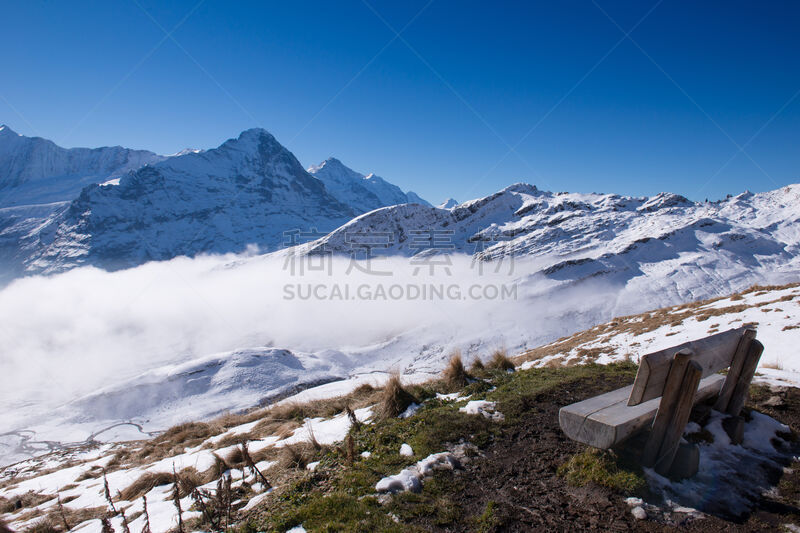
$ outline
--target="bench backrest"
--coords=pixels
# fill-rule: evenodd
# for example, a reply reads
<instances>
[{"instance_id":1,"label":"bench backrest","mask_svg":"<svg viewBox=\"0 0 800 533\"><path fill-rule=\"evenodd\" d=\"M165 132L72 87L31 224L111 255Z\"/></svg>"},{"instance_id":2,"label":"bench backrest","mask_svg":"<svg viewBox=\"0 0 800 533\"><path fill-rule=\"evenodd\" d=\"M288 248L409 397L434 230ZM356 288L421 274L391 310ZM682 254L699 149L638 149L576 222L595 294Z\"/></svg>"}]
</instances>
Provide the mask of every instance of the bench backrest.
<instances>
[{"instance_id":1,"label":"bench backrest","mask_svg":"<svg viewBox=\"0 0 800 533\"><path fill-rule=\"evenodd\" d=\"M702 368L702 377L706 377L730 366L744 332L749 328L741 327L651 353L646 355L641 358L637 375L628 402L629 407L661 396L664 388L672 361L676 352L687 349L692 352L692 360L697 362Z\"/></svg>"}]
</instances>

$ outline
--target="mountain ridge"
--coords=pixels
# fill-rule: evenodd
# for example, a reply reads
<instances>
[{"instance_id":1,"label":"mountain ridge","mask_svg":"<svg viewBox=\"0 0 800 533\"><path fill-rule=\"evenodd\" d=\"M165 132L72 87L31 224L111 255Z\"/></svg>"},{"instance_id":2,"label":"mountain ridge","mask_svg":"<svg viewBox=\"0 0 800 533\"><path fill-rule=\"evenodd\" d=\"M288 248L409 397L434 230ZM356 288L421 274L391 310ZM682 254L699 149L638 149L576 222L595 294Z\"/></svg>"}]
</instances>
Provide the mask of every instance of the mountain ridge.
<instances>
[{"instance_id":1,"label":"mountain ridge","mask_svg":"<svg viewBox=\"0 0 800 533\"><path fill-rule=\"evenodd\" d=\"M142 161L124 159L122 166L109 163L102 157L89 160L80 172L80 161L72 165L70 176L54 175L47 154L36 157L38 148L14 151L19 147L42 146L63 158L65 154L140 154L120 147L93 149L64 149L45 139L24 137L5 126L0 131L0 183L9 183L8 189L17 195L15 201L0 205L0 250L4 251L0 280L8 280L27 274L60 272L86 263L112 269L134 266L146 261L167 259L184 254L240 252L253 245L270 252L283 244L285 231L296 229L330 231L362 212L358 196L346 205L328 191L323 182L307 172L291 153L263 128L251 128L209 150L187 149L168 157L145 152ZM403 203L410 199L399 188L373 175L361 192L366 201L382 207L394 199L383 192L401 193ZM33 176L25 184L12 185L27 175ZM20 153L30 153L21 164ZM60 187L41 187L42 182Z\"/></svg>"},{"instance_id":2,"label":"mountain ridge","mask_svg":"<svg viewBox=\"0 0 800 533\"><path fill-rule=\"evenodd\" d=\"M361 174L344 165L340 160L334 157L330 157L318 165L309 166L307 171L325 183L332 194L342 201L357 208L358 214L365 213L381 207L407 203L416 203L427 206L431 205L412 191L404 192L399 188L373 173Z\"/></svg>"},{"instance_id":3,"label":"mountain ridge","mask_svg":"<svg viewBox=\"0 0 800 533\"><path fill-rule=\"evenodd\" d=\"M146 150L138 150L115 146L92 148L62 148L50 140L39 137L26 137L15 132L4 124L0 128L0 208L28 204L41 204L69 200L77 196L83 187L119 176L148 164L153 164L168 158Z\"/></svg>"}]
</instances>

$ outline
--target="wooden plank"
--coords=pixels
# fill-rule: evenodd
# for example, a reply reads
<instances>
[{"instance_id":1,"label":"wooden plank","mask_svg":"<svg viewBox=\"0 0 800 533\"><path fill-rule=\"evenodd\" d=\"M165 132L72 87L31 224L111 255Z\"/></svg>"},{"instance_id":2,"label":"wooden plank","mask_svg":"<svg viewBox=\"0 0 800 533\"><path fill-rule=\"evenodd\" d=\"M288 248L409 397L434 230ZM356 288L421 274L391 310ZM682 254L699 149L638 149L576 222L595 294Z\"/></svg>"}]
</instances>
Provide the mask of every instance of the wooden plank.
<instances>
[{"instance_id":1,"label":"wooden plank","mask_svg":"<svg viewBox=\"0 0 800 533\"><path fill-rule=\"evenodd\" d=\"M689 418L703 370L699 363L695 361L690 361L687 366L678 391L678 400L667 428L655 464L655 471L662 475L667 475L669 471L679 447L680 441Z\"/></svg>"},{"instance_id":2,"label":"wooden plank","mask_svg":"<svg viewBox=\"0 0 800 533\"><path fill-rule=\"evenodd\" d=\"M740 375L733 392L726 411L729 415L738 416L748 397L750 384L764 348L763 344L757 340L753 340L750 345L749 352L744 364Z\"/></svg>"},{"instance_id":3,"label":"wooden plank","mask_svg":"<svg viewBox=\"0 0 800 533\"><path fill-rule=\"evenodd\" d=\"M738 345L729 370L726 379L714 408L721 412L726 412L735 388L736 384L739 380L745 361L749 353L750 344L756 335L756 330L752 328L748 328L743 333Z\"/></svg>"},{"instance_id":4,"label":"wooden plank","mask_svg":"<svg viewBox=\"0 0 800 533\"><path fill-rule=\"evenodd\" d=\"M600 449L609 449L619 444L635 433L651 424L659 406L660 400L654 399L635 406L628 406L627 401L633 386L628 386L614 391L563 407L559 410L559 423L565 434L571 439ZM695 404L718 394L725 378L723 375L716 374L704 378L701 382L695 400Z\"/></svg>"},{"instance_id":5,"label":"wooden plank","mask_svg":"<svg viewBox=\"0 0 800 533\"><path fill-rule=\"evenodd\" d=\"M643 451L641 461L642 465L646 467L652 467L655 463L668 426L672 418L679 399L678 395L683 381L686 369L693 354L690 350L685 349L676 353L671 364L656 416L649 436Z\"/></svg>"},{"instance_id":6,"label":"wooden plank","mask_svg":"<svg viewBox=\"0 0 800 533\"><path fill-rule=\"evenodd\" d=\"M628 405L633 406L660 396L663 390L674 354L679 351L685 349L691 350L694 354L694 360L698 362L702 368L702 377L706 377L730 366L734 354L745 328L741 327L682 344L643 356L641 360L628 403Z\"/></svg>"}]
</instances>

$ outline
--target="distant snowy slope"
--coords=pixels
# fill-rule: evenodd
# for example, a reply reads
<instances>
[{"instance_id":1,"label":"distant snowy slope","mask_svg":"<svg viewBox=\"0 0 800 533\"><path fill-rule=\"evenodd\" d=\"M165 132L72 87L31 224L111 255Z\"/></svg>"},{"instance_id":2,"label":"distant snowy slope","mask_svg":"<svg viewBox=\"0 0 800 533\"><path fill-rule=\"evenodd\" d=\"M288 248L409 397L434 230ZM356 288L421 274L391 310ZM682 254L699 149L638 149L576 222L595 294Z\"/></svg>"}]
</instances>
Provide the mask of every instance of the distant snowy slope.
<instances>
[{"instance_id":1,"label":"distant snowy slope","mask_svg":"<svg viewBox=\"0 0 800 533\"><path fill-rule=\"evenodd\" d=\"M28 204L43 204L74 199L83 187L117 177L146 165L163 161L165 157L143 150L133 150L121 147L83 148L65 149L46 139L19 135L4 124L0 128L0 207L18 206Z\"/></svg>"},{"instance_id":2,"label":"distant snowy slope","mask_svg":"<svg viewBox=\"0 0 800 533\"><path fill-rule=\"evenodd\" d=\"M318 165L312 166L307 171L322 181L330 192L342 202L353 207L360 214L382 207L400 204L413 203L430 206L430 204L411 191L404 193L400 188L373 174L363 175L345 166L342 162L335 158L329 158Z\"/></svg>"},{"instance_id":3,"label":"distant snowy slope","mask_svg":"<svg viewBox=\"0 0 800 533\"><path fill-rule=\"evenodd\" d=\"M716 203L694 203L676 194L662 193L650 198L635 198L609 194L550 193L526 184L515 184L497 193L447 209L410 205L387 207L362 215L326 236L299 249L300 253L317 254L324 250L348 254L353 246L347 235L372 234L388 236L384 246L374 248L373 254L412 256L436 248L474 254L485 260L524 256L538 261L543 275L566 283L598 277L617 283L655 283L663 286L663 300L652 302L655 306L731 292L758 282L765 271L789 281L800 275L800 184L764 193L745 193Z\"/></svg>"},{"instance_id":4,"label":"distant snowy slope","mask_svg":"<svg viewBox=\"0 0 800 533\"><path fill-rule=\"evenodd\" d=\"M604 323L525 352L516 359L522 368L549 366L557 363L567 365L596 362L603 364L632 358L636 362L643 355L720 332L746 325L757 329L757 338L764 344L765 349L760 361L756 380L781 385L800 386L800 355L796 349L800 336L800 282L781 286L755 286L734 295L693 302L677 306L653 310L643 314L615 317L613 321Z\"/></svg>"}]
</instances>

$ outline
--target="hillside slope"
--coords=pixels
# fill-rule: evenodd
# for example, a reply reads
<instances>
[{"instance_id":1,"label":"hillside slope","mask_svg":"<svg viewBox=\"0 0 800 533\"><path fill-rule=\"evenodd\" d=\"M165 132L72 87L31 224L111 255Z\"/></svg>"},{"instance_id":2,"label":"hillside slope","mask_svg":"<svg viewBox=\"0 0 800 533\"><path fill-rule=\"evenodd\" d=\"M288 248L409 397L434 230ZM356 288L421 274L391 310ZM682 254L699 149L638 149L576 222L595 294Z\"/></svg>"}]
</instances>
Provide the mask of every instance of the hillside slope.
<instances>
[{"instance_id":1,"label":"hillside slope","mask_svg":"<svg viewBox=\"0 0 800 533\"><path fill-rule=\"evenodd\" d=\"M800 516L788 505L800 490L797 474L784 469L797 453L786 434L800 430L800 361L794 349L800 339L800 284L778 287L756 287L737 295L621 318L520 355L516 373L491 368L491 353L482 354L488 370L472 369L473 383L445 380L405 386L410 395L388 416L386 398L400 398L391 384L381 391L382 380L337 383L309 390L268 408L174 428L152 440L107 445L91 440L0 470L0 502L5 518L20 531L47 520L59 531L65 519L73 531L100 531L100 517L108 516L116 530L122 529L122 515L109 511L103 488L105 471L116 510L124 509L132 530L140 530L148 519L154 531L167 531L177 525L172 497L173 465L180 478L183 519L202 531L221 515L204 513L190 487L200 487L207 506L231 490L231 519L237 531L283 531L302 524L310 532L326 526L347 529L355 524L387 531L455 531L579 527L619 528L652 531L680 523L692 531L726 528L735 522L743 532L789 523L800 524ZM755 386L750 406L781 421L753 412L745 443L733 450L722 441L703 444L703 454L728 467L712 478L704 468L696 480L675 486L658 477L592 453L561 435L557 425L557 407L622 385L634 379L636 355L759 318L758 337L766 346L758 379L772 383L779 378L784 386L771 391ZM381 479L414 465L439 465L419 477L419 492L381 493ZM587 486L580 461L598 461ZM634 517L630 506L646 509L647 521ZM253 460L250 464L240 448L244 441ZM141 496L146 494L149 514L144 516ZM605 362L621 360L607 365L583 364L589 361ZM737 481L748 471L748 485ZM771 434L776 444L766 444Z\"/></svg>"}]
</instances>

